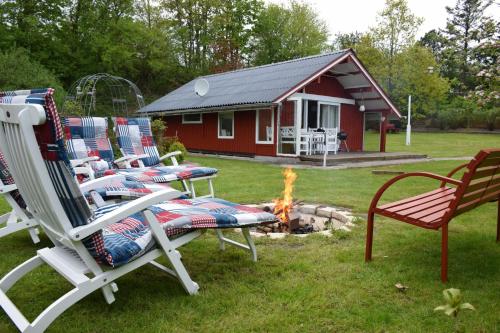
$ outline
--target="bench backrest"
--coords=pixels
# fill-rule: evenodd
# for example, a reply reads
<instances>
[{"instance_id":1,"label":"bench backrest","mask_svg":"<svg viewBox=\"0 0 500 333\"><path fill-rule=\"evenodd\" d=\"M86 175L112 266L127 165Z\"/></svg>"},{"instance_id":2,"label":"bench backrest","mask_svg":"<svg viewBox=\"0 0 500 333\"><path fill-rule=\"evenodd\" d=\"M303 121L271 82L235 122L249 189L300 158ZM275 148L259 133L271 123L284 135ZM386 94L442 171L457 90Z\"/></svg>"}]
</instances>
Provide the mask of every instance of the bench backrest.
<instances>
[{"instance_id":1,"label":"bench backrest","mask_svg":"<svg viewBox=\"0 0 500 333\"><path fill-rule=\"evenodd\" d=\"M491 201L498 200L500 196L500 148L482 150L473 158L466 168L467 169L462 178L462 185L457 188L456 201L454 204L452 215L455 216L475 208L487 202Z\"/></svg>"}]
</instances>

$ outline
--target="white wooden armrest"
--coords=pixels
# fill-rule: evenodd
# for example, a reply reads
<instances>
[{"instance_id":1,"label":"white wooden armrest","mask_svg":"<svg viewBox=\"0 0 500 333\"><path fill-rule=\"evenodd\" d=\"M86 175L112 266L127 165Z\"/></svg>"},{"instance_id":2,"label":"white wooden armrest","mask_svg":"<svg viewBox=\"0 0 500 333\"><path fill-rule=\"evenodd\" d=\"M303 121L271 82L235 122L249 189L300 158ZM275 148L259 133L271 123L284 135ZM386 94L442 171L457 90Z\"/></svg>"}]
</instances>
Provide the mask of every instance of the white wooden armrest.
<instances>
[{"instance_id":1,"label":"white wooden armrest","mask_svg":"<svg viewBox=\"0 0 500 333\"><path fill-rule=\"evenodd\" d=\"M12 185L1 185L0 188L0 194L4 194L15 190L17 189L17 186L14 184L10 184Z\"/></svg>"},{"instance_id":2,"label":"white wooden armrest","mask_svg":"<svg viewBox=\"0 0 500 333\"><path fill-rule=\"evenodd\" d=\"M150 156L146 154L141 154L139 155L127 155L117 159L114 162L115 164L124 163L126 168L131 168L131 162L138 161L140 167L143 167L142 161L139 160L142 158L146 158Z\"/></svg>"},{"instance_id":3,"label":"white wooden armrest","mask_svg":"<svg viewBox=\"0 0 500 333\"><path fill-rule=\"evenodd\" d=\"M91 161L96 161L100 159L98 156L91 156L86 158L76 159L70 160L71 165L74 167L81 166Z\"/></svg>"},{"instance_id":4,"label":"white wooden armrest","mask_svg":"<svg viewBox=\"0 0 500 333\"><path fill-rule=\"evenodd\" d=\"M81 174L90 176L92 173L88 167L73 167L74 172L78 175Z\"/></svg>"},{"instance_id":5,"label":"white wooden armrest","mask_svg":"<svg viewBox=\"0 0 500 333\"><path fill-rule=\"evenodd\" d=\"M175 156L181 155L183 153L179 151L175 151L166 154L161 157L160 156L160 161L162 161L168 158L170 158L173 165L175 166L179 165L177 160Z\"/></svg>"},{"instance_id":6,"label":"white wooden armrest","mask_svg":"<svg viewBox=\"0 0 500 333\"><path fill-rule=\"evenodd\" d=\"M110 175L100 178L91 180L86 182L82 184L80 184L80 188L82 192L86 192L100 188L105 187L105 186L110 184L114 181L124 181L126 180L125 176L121 175Z\"/></svg>"},{"instance_id":7,"label":"white wooden armrest","mask_svg":"<svg viewBox=\"0 0 500 333\"><path fill-rule=\"evenodd\" d=\"M165 201L177 198L183 194L181 192L173 189L166 189L161 191L155 192L132 201L106 214L95 220L90 224L74 228L67 233L74 240L81 240L87 237L109 225L117 222L131 215L144 210L150 206Z\"/></svg>"}]
</instances>

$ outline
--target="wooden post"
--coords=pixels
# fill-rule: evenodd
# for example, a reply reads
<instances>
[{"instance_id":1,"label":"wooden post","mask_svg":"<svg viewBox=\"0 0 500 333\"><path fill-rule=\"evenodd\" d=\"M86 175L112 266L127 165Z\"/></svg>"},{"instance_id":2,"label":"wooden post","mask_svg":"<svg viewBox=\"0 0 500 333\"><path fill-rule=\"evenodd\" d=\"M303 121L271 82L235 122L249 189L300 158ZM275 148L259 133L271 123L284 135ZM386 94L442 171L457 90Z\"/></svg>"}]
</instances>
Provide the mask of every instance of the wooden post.
<instances>
[{"instance_id":1,"label":"wooden post","mask_svg":"<svg viewBox=\"0 0 500 333\"><path fill-rule=\"evenodd\" d=\"M385 113L382 113L382 120L380 128L381 131L380 136L380 152L385 152L386 150L386 127L387 117Z\"/></svg>"},{"instance_id":2,"label":"wooden post","mask_svg":"<svg viewBox=\"0 0 500 333\"><path fill-rule=\"evenodd\" d=\"M448 258L448 223L444 223L442 227L442 234L441 265L441 279L443 283L447 283Z\"/></svg>"},{"instance_id":3,"label":"wooden post","mask_svg":"<svg viewBox=\"0 0 500 333\"><path fill-rule=\"evenodd\" d=\"M365 262L371 261L372 257L372 252L373 234L374 214L374 212L370 211L368 215L367 228L367 233L365 255Z\"/></svg>"}]
</instances>

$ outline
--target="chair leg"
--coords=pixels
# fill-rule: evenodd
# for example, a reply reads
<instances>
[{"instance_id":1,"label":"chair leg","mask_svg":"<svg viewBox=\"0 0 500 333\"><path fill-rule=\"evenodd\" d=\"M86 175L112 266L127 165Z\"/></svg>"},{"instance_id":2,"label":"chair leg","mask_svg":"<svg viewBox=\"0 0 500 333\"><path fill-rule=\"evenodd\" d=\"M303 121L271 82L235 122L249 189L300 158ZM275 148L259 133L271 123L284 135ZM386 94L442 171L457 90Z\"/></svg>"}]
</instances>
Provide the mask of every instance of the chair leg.
<instances>
[{"instance_id":1,"label":"chair leg","mask_svg":"<svg viewBox=\"0 0 500 333\"><path fill-rule=\"evenodd\" d=\"M373 238L374 218L374 213L370 211L368 214L367 229L366 243L365 256L365 262L371 261L372 259L372 250Z\"/></svg>"},{"instance_id":2,"label":"chair leg","mask_svg":"<svg viewBox=\"0 0 500 333\"><path fill-rule=\"evenodd\" d=\"M38 228L29 228L28 231L32 240L34 244L36 244L40 242L39 236L39 232Z\"/></svg>"},{"instance_id":3,"label":"chair leg","mask_svg":"<svg viewBox=\"0 0 500 333\"><path fill-rule=\"evenodd\" d=\"M221 251L225 250L225 247L224 236L221 230L219 229L215 229L215 232L217 237L219 241L219 247Z\"/></svg>"},{"instance_id":4,"label":"chair leg","mask_svg":"<svg viewBox=\"0 0 500 333\"><path fill-rule=\"evenodd\" d=\"M500 242L500 197L498 201L498 205L497 222L497 234L496 241L499 242Z\"/></svg>"},{"instance_id":5,"label":"chair leg","mask_svg":"<svg viewBox=\"0 0 500 333\"><path fill-rule=\"evenodd\" d=\"M252 256L252 261L257 262L257 251L254 243L251 237L250 231L249 228L243 228L242 231L242 233L246 240Z\"/></svg>"},{"instance_id":6,"label":"chair leg","mask_svg":"<svg viewBox=\"0 0 500 333\"><path fill-rule=\"evenodd\" d=\"M446 222L442 227L442 234L441 265L441 279L443 283L446 283L448 279L447 273L448 269L448 225Z\"/></svg>"},{"instance_id":7,"label":"chair leg","mask_svg":"<svg viewBox=\"0 0 500 333\"><path fill-rule=\"evenodd\" d=\"M197 293L199 289L198 284L193 281L190 276L182 262L180 254L173 246L160 225L154 214L148 210L143 213L149 223L153 236L162 249L172 265L175 274L182 285L188 294L193 295Z\"/></svg>"},{"instance_id":8,"label":"chair leg","mask_svg":"<svg viewBox=\"0 0 500 333\"><path fill-rule=\"evenodd\" d=\"M213 178L208 178L208 184L210 196L210 198L214 198L215 197L213 184L212 179Z\"/></svg>"}]
</instances>

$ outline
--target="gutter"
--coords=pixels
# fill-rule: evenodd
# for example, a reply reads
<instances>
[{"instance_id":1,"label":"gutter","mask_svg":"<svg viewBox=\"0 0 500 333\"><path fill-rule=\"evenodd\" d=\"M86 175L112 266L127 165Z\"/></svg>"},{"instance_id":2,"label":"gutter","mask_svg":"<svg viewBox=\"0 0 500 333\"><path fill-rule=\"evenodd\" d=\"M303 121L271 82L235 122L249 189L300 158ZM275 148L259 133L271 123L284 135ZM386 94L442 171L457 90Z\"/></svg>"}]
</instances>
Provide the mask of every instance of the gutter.
<instances>
[{"instance_id":1,"label":"gutter","mask_svg":"<svg viewBox=\"0 0 500 333\"><path fill-rule=\"evenodd\" d=\"M143 114L161 116L169 116L186 114L205 113L213 112L232 111L241 111L258 109L272 107L276 103L256 103L252 104L231 105L223 106L217 106L206 108L196 108L179 110L157 111L147 111L137 112L137 114Z\"/></svg>"}]
</instances>

